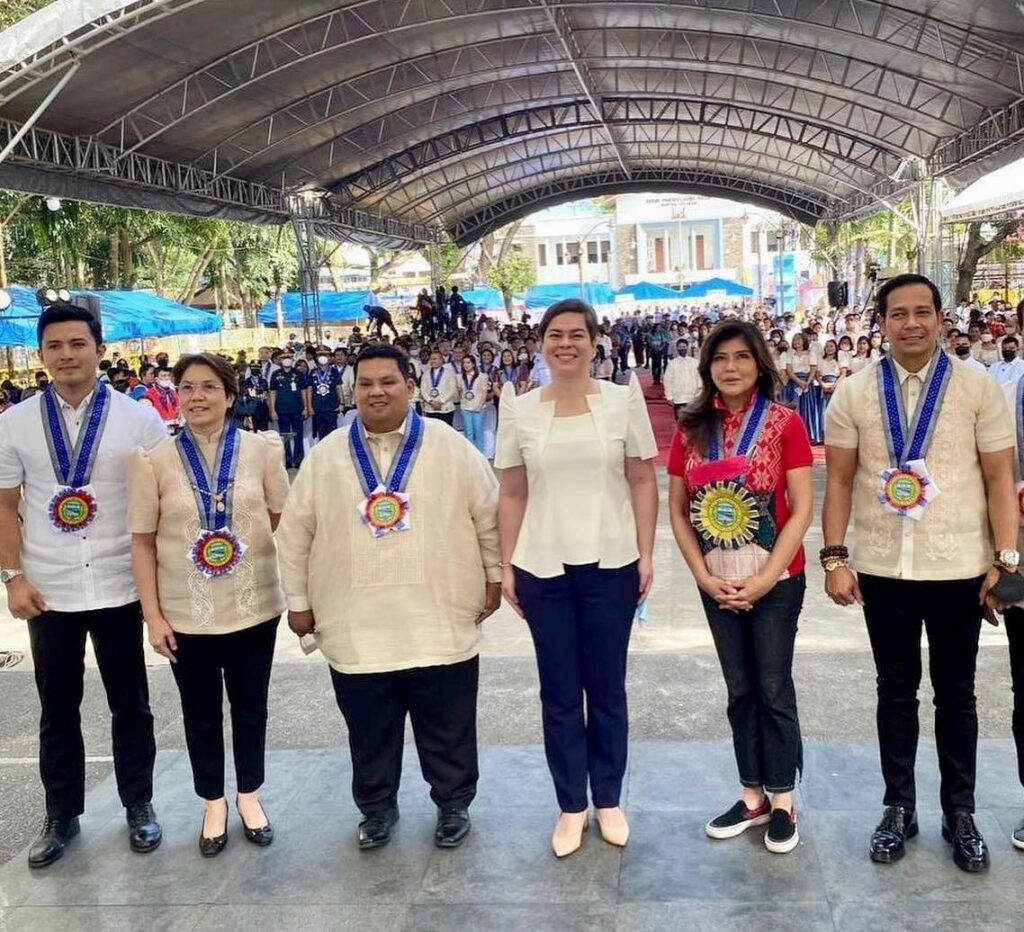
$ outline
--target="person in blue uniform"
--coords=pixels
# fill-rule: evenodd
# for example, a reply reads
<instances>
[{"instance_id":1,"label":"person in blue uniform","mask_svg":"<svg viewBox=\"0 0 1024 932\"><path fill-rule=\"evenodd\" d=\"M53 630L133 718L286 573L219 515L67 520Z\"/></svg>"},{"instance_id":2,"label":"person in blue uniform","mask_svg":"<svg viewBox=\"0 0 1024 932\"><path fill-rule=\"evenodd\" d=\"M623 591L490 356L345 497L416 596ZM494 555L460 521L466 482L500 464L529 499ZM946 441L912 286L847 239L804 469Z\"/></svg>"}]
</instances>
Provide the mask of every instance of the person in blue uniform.
<instances>
[{"instance_id":1,"label":"person in blue uniform","mask_svg":"<svg viewBox=\"0 0 1024 932\"><path fill-rule=\"evenodd\" d=\"M343 404L342 378L337 369L332 363L327 347L322 346L318 351L315 366L309 376L309 386L313 415L313 437L317 440L321 440L327 436L337 427L338 413Z\"/></svg>"},{"instance_id":2,"label":"person in blue uniform","mask_svg":"<svg viewBox=\"0 0 1024 932\"><path fill-rule=\"evenodd\" d=\"M294 369L294 355L289 351L280 356L281 369L274 372L271 378L268 407L271 421L277 421L279 430L284 440L286 468L299 468L304 456L303 433L304 419L312 415L308 377Z\"/></svg>"}]
</instances>

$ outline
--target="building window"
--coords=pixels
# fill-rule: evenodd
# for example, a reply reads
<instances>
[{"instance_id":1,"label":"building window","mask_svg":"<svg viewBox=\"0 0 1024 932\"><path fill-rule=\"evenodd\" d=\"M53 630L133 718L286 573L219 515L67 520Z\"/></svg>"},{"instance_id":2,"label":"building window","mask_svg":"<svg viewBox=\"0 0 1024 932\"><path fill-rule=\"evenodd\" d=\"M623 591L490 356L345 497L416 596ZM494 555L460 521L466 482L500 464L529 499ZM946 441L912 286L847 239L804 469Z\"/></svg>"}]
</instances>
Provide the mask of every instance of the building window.
<instances>
[{"instance_id":1,"label":"building window","mask_svg":"<svg viewBox=\"0 0 1024 932\"><path fill-rule=\"evenodd\" d=\"M600 243L600 262L603 264L608 264L610 260L610 240L602 240Z\"/></svg>"},{"instance_id":2,"label":"building window","mask_svg":"<svg viewBox=\"0 0 1024 932\"><path fill-rule=\"evenodd\" d=\"M568 259L568 264L578 264L580 260L580 242L570 242L566 244L566 248Z\"/></svg>"},{"instance_id":3,"label":"building window","mask_svg":"<svg viewBox=\"0 0 1024 932\"><path fill-rule=\"evenodd\" d=\"M560 266L564 264L564 247L562 243L555 243L555 250L556 264Z\"/></svg>"},{"instance_id":4,"label":"building window","mask_svg":"<svg viewBox=\"0 0 1024 932\"><path fill-rule=\"evenodd\" d=\"M599 256L598 243L594 241L587 241L587 262L590 264L597 264L599 260Z\"/></svg>"},{"instance_id":5,"label":"building window","mask_svg":"<svg viewBox=\"0 0 1024 932\"><path fill-rule=\"evenodd\" d=\"M760 231L755 230L750 232L750 251L757 254L760 250Z\"/></svg>"},{"instance_id":6,"label":"building window","mask_svg":"<svg viewBox=\"0 0 1024 932\"><path fill-rule=\"evenodd\" d=\"M538 266L547 266L547 253L546 244L538 244L537 249L537 258Z\"/></svg>"}]
</instances>

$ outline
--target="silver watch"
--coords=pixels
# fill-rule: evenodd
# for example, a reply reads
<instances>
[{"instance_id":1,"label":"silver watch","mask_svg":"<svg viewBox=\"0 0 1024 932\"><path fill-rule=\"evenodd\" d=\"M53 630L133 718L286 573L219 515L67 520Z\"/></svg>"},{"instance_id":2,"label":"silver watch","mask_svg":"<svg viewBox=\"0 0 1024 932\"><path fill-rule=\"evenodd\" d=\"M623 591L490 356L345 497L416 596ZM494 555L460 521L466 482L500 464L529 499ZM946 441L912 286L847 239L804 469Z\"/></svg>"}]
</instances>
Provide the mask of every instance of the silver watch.
<instances>
[{"instance_id":1,"label":"silver watch","mask_svg":"<svg viewBox=\"0 0 1024 932\"><path fill-rule=\"evenodd\" d=\"M0 568L0 583L7 584L19 577L23 576L23 571L19 569L12 569Z\"/></svg>"},{"instance_id":2,"label":"silver watch","mask_svg":"<svg viewBox=\"0 0 1024 932\"><path fill-rule=\"evenodd\" d=\"M1020 554L1017 550L1009 549L996 551L996 562L1005 567L1012 572L1016 570L1020 563Z\"/></svg>"}]
</instances>

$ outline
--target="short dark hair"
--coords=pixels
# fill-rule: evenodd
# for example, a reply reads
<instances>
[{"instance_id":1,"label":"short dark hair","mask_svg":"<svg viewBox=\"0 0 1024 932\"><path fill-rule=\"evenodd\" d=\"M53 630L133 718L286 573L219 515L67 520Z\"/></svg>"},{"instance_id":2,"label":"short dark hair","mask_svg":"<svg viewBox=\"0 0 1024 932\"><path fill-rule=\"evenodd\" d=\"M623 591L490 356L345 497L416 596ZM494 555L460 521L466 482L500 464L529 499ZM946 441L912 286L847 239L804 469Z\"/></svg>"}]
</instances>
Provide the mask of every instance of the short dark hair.
<instances>
[{"instance_id":1,"label":"short dark hair","mask_svg":"<svg viewBox=\"0 0 1024 932\"><path fill-rule=\"evenodd\" d=\"M358 377L358 369L363 362L375 359L388 359L394 361L403 379L408 380L413 377L409 358L393 345L378 344L365 347L356 357L354 365L354 377Z\"/></svg>"},{"instance_id":2,"label":"short dark hair","mask_svg":"<svg viewBox=\"0 0 1024 932\"><path fill-rule=\"evenodd\" d=\"M905 273L887 280L878 290L876 296L876 311L884 317L887 313L887 304L890 294L898 288L910 285L926 285L931 292L934 310L939 314L942 309L942 297L938 288L927 276L911 273Z\"/></svg>"},{"instance_id":3,"label":"short dark hair","mask_svg":"<svg viewBox=\"0 0 1024 932\"><path fill-rule=\"evenodd\" d=\"M41 313L37 322L37 341L41 349L43 341L43 335L46 327L52 324L67 322L81 322L86 324L97 346L103 345L102 327L100 320L89 311L71 304L61 304L45 308Z\"/></svg>"},{"instance_id":4,"label":"short dark hair","mask_svg":"<svg viewBox=\"0 0 1024 932\"><path fill-rule=\"evenodd\" d=\"M1002 342L1004 346L1007 342L1011 342L1015 345L1020 346L1020 341L1016 335L1009 335L1004 337Z\"/></svg>"},{"instance_id":5,"label":"short dark hair","mask_svg":"<svg viewBox=\"0 0 1024 932\"><path fill-rule=\"evenodd\" d=\"M583 315L588 333L591 341L596 340L599 325L596 313L591 305L579 298L568 298L557 302L548 308L542 318L538 327L539 337L543 340L548 329L555 318L567 313L577 313Z\"/></svg>"},{"instance_id":6,"label":"short dark hair","mask_svg":"<svg viewBox=\"0 0 1024 932\"><path fill-rule=\"evenodd\" d=\"M233 398L238 396L238 384L237 375L232 364L220 356L210 353L186 354L179 358L173 369L173 377L176 384L180 383L187 369L193 365L202 365L212 369L223 386L227 397Z\"/></svg>"}]
</instances>

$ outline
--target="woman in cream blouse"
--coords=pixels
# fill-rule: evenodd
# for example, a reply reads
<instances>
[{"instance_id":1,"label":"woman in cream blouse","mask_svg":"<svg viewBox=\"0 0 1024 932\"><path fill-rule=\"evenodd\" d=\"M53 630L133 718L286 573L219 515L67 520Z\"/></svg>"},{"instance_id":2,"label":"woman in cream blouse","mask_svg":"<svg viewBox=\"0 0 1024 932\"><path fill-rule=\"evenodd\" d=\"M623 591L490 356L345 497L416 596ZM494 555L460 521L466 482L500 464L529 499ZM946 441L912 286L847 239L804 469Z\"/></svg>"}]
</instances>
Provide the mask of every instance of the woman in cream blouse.
<instances>
[{"instance_id":1,"label":"woman in cream blouse","mask_svg":"<svg viewBox=\"0 0 1024 932\"><path fill-rule=\"evenodd\" d=\"M480 372L474 357L467 354L461 361L461 371L458 383L459 400L465 436L481 453L485 453L484 440L484 408L490 398L490 382L488 376Z\"/></svg>"},{"instance_id":2,"label":"woman in cream blouse","mask_svg":"<svg viewBox=\"0 0 1024 932\"><path fill-rule=\"evenodd\" d=\"M539 326L543 353L551 373L551 385L517 396L511 386L503 388L495 464L501 470L499 516L504 596L530 627L537 655L546 753L561 811L551 844L559 858L579 849L587 823L588 781L602 838L613 845L625 845L629 829L619 801L627 754L626 653L636 606L646 598L652 582L652 557L658 502L653 459L657 451L643 396L635 379L626 387L589 378L599 324L591 306L570 298L549 307Z\"/></svg>"},{"instance_id":3,"label":"woman in cream blouse","mask_svg":"<svg viewBox=\"0 0 1024 932\"><path fill-rule=\"evenodd\" d=\"M182 702L183 718L195 789L206 804L199 845L203 857L216 856L227 843L228 804L224 797L224 757L221 686L226 687L231 712L234 760L238 792L236 804L248 840L260 846L270 845L274 835L257 793L263 782L268 688L278 622L285 605L279 579L273 532L289 490L281 440L277 434L240 431L225 419L238 390L235 373L226 361L212 354L184 355L174 370L186 428L177 438L167 440L147 453L137 450L128 465L128 528L133 534L133 567L152 647L170 661Z\"/></svg>"}]
</instances>

